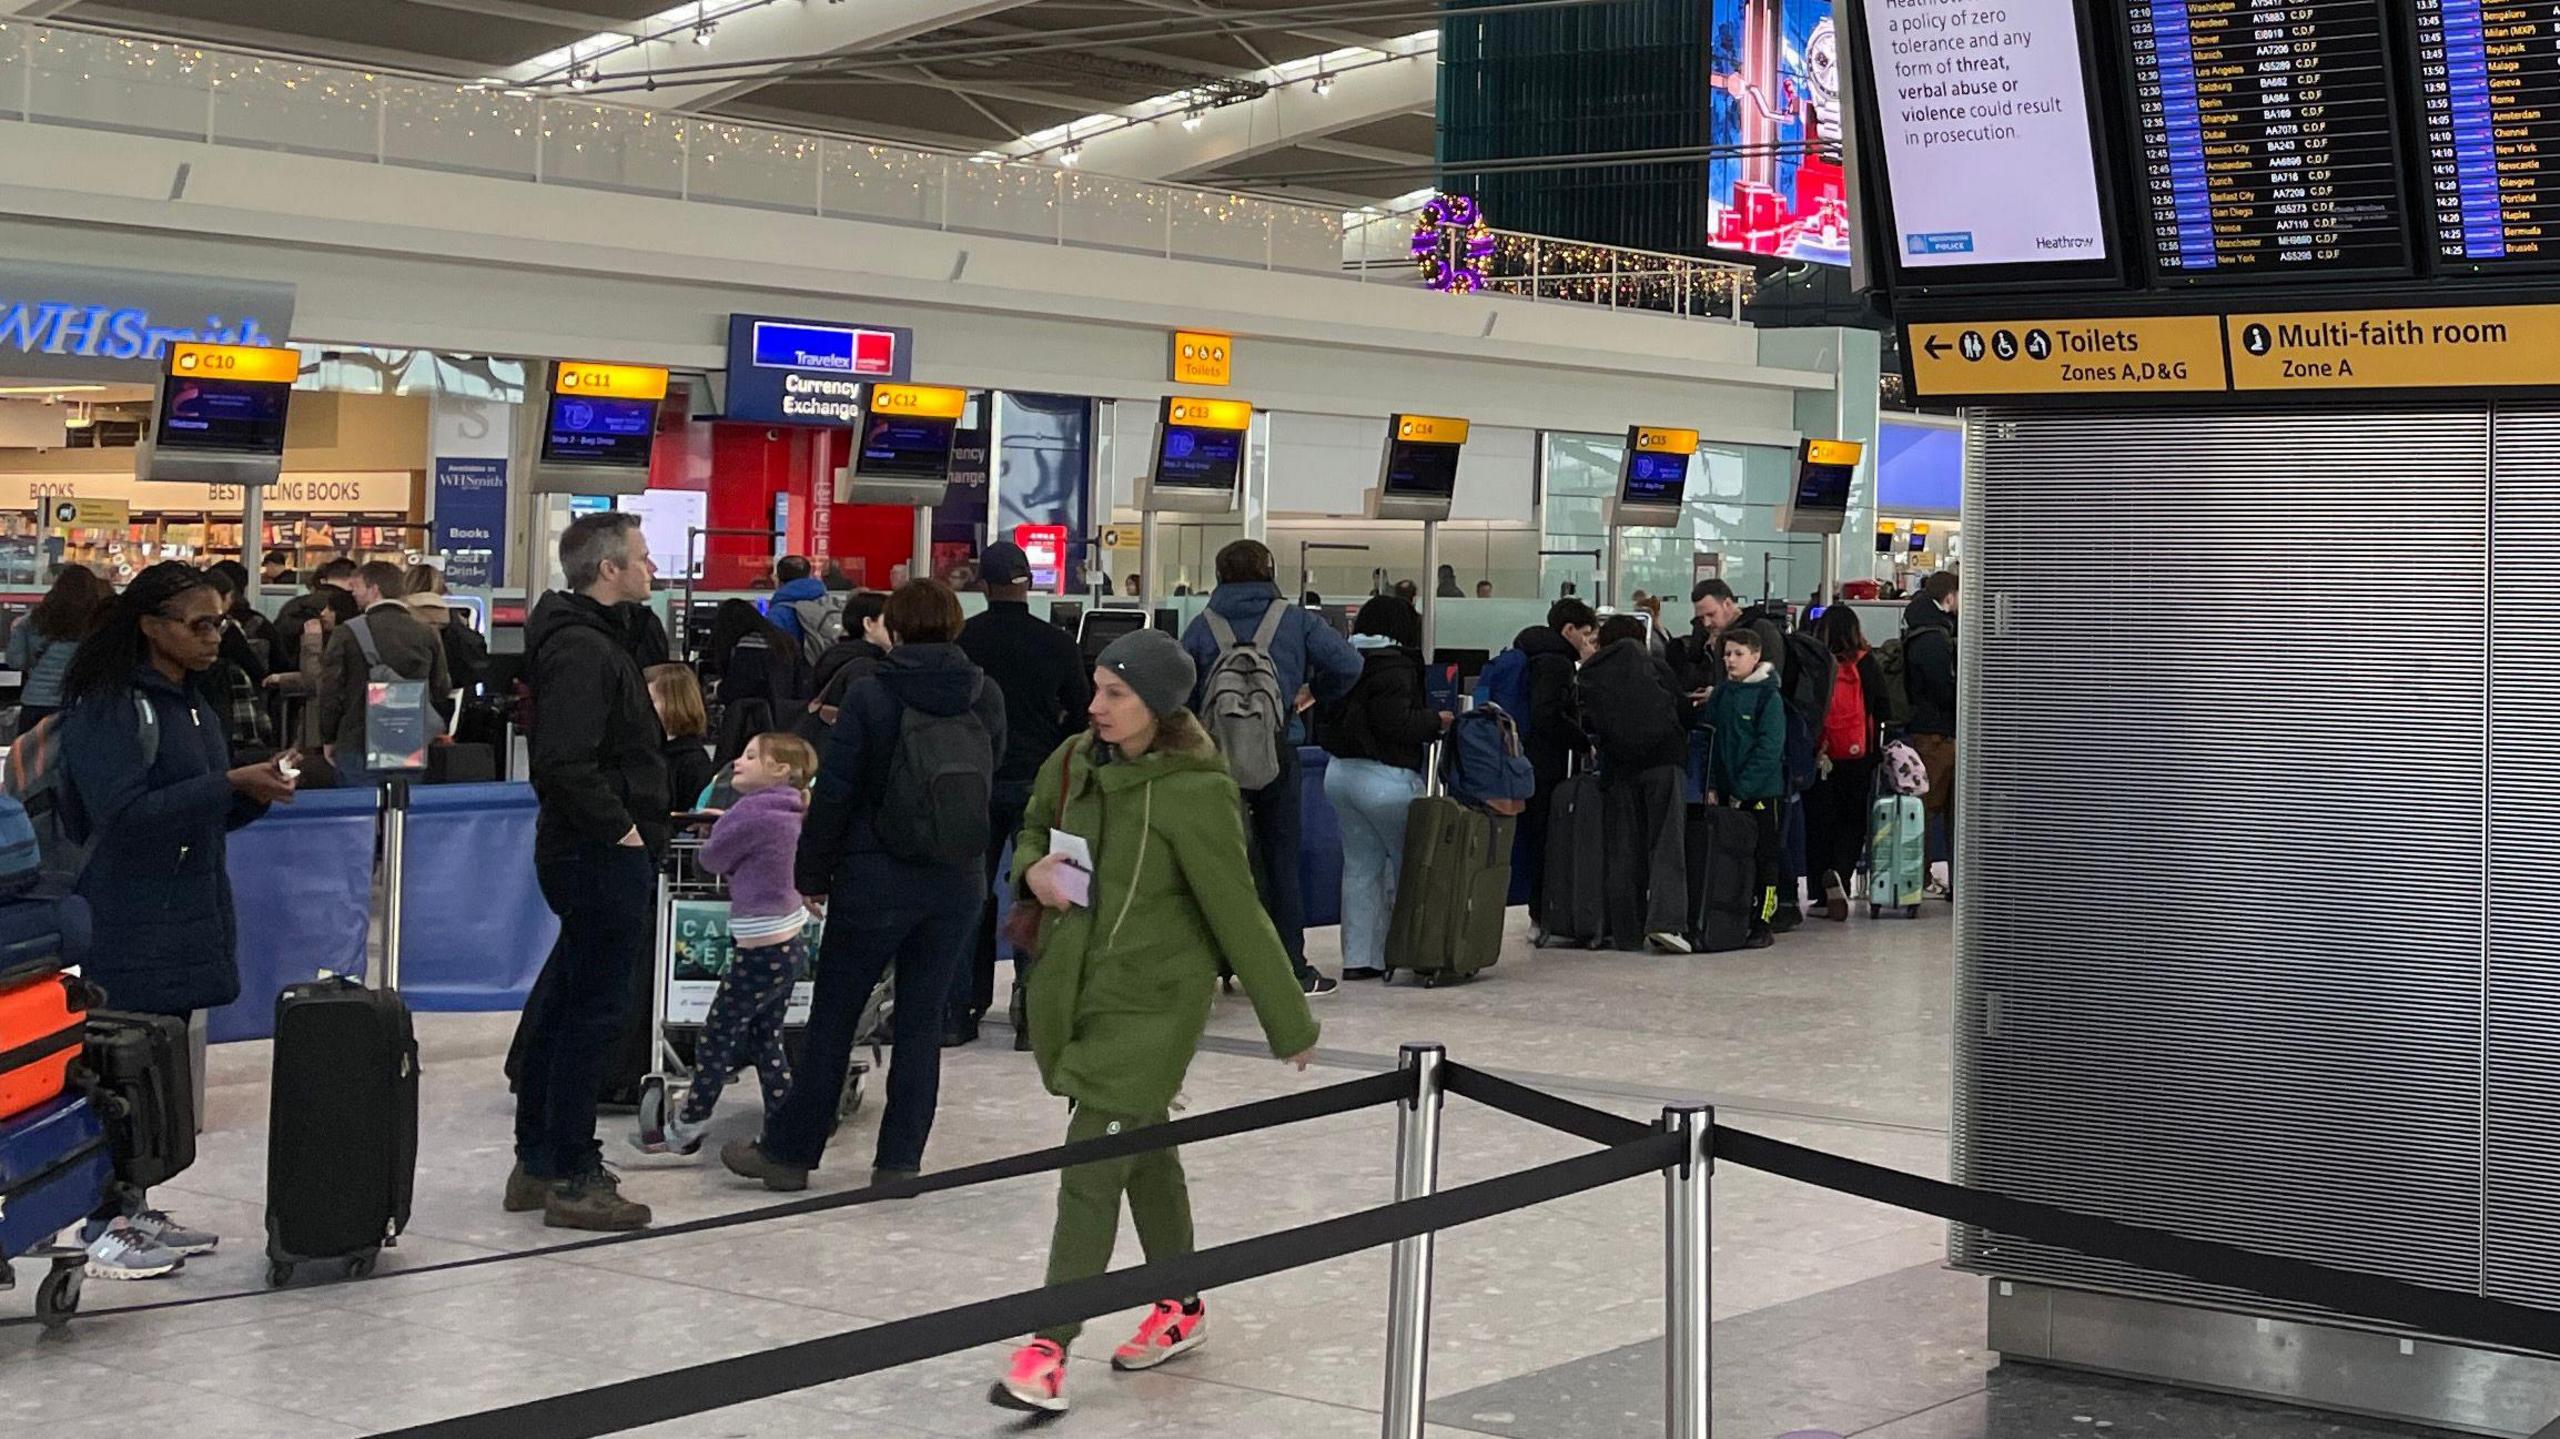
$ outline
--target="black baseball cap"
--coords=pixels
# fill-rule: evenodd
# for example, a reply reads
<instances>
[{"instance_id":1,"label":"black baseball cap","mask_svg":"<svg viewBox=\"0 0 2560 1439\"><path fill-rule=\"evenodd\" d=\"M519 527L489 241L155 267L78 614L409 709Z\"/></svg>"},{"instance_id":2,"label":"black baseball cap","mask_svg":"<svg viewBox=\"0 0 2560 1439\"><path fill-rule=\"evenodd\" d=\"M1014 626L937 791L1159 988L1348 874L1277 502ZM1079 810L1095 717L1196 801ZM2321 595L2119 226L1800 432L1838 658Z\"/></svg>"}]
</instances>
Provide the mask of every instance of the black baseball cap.
<instances>
[{"instance_id":1,"label":"black baseball cap","mask_svg":"<svg viewBox=\"0 0 2560 1439\"><path fill-rule=\"evenodd\" d=\"M1007 585L1026 582L1031 578L1031 567L1026 553L1020 546L1008 541L1000 541L985 547L980 557L979 568L982 582L991 585Z\"/></svg>"}]
</instances>

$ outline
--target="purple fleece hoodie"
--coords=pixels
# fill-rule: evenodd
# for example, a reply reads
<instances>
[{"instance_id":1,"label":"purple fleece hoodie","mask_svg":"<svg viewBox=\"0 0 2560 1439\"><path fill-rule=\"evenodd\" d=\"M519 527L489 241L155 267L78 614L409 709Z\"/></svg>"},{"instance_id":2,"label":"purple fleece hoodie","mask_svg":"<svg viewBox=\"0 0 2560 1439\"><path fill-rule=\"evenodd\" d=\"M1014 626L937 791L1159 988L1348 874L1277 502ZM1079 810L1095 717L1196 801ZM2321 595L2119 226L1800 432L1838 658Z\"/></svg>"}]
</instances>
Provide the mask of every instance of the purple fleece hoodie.
<instances>
[{"instance_id":1,"label":"purple fleece hoodie","mask_svg":"<svg viewBox=\"0 0 2560 1439\"><path fill-rule=\"evenodd\" d=\"M787 915L802 904L794 882L794 863L804 816L803 795L795 787L780 786L740 797L714 825L700 853L703 867L728 878L732 916L767 917Z\"/></svg>"}]
</instances>

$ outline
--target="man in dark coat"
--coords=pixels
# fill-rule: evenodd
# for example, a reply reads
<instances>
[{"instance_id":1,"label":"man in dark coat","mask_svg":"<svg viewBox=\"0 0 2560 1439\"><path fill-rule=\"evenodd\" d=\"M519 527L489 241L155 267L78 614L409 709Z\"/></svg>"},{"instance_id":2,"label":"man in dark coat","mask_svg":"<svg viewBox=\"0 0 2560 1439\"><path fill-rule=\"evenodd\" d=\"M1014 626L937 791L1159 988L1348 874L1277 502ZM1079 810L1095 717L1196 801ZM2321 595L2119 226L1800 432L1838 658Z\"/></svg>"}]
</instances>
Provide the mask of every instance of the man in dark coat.
<instances>
[{"instance_id":1,"label":"man in dark coat","mask_svg":"<svg viewBox=\"0 0 2560 1439\"><path fill-rule=\"evenodd\" d=\"M403 566L378 559L361 567L349 586L364 613L331 633L324 655L316 702L318 730L343 784L366 786L376 778L367 765L368 685L375 657L406 679L425 682L427 704L442 721L451 719L454 693L441 636L422 622L403 601L407 591ZM364 648L367 637L374 647L370 656Z\"/></svg>"},{"instance_id":2,"label":"man in dark coat","mask_svg":"<svg viewBox=\"0 0 2560 1439\"><path fill-rule=\"evenodd\" d=\"M1931 573L1905 609L1903 641L1905 685L1911 708L1906 737L1928 771L1929 789L1923 803L1931 832L1930 851L1933 857L1943 854L1950 864L1949 890L1952 884L1953 802L1957 771L1957 618L1959 586L1957 574L1944 570Z\"/></svg>"},{"instance_id":3,"label":"man in dark coat","mask_svg":"<svg viewBox=\"0 0 2560 1439\"><path fill-rule=\"evenodd\" d=\"M1522 629L1511 645L1526 658L1529 700L1524 749L1535 774L1534 794L1519 819L1520 855L1528 867L1529 908L1533 926L1543 925L1544 873L1553 790L1567 777L1570 757L1589 748L1589 740L1582 727L1575 683L1576 666L1595 651L1598 622L1595 612L1585 602L1568 597L1553 602L1544 625Z\"/></svg>"}]
</instances>

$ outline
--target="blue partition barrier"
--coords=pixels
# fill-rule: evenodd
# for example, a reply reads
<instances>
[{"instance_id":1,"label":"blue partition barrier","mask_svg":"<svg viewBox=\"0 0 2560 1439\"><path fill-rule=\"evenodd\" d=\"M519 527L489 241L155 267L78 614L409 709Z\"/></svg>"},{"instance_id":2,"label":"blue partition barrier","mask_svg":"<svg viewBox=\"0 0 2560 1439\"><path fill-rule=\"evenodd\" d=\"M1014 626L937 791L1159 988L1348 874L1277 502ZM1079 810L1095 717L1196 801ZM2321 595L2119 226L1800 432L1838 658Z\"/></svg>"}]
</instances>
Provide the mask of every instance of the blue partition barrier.
<instances>
[{"instance_id":1,"label":"blue partition barrier","mask_svg":"<svg viewBox=\"0 0 2560 1439\"><path fill-rule=\"evenodd\" d=\"M537 808L530 785L517 783L421 786L414 789L407 823L401 991L417 1011L486 1011L520 1009L557 935L558 922L541 897L532 856Z\"/></svg>"},{"instance_id":2,"label":"blue partition barrier","mask_svg":"<svg viewBox=\"0 0 2560 1439\"><path fill-rule=\"evenodd\" d=\"M281 988L328 973L358 973L365 963L377 797L371 790L311 790L228 837L227 856L238 926L237 960L242 980L240 999L208 1015L208 1037L213 1043L270 1036L276 997Z\"/></svg>"},{"instance_id":3,"label":"blue partition barrier","mask_svg":"<svg viewBox=\"0 0 2560 1439\"><path fill-rule=\"evenodd\" d=\"M1324 780L1330 757L1322 748L1309 746L1298 749L1301 766L1302 816L1300 875L1305 924L1309 927L1340 924L1342 865L1341 835L1337 813L1325 795Z\"/></svg>"}]
</instances>

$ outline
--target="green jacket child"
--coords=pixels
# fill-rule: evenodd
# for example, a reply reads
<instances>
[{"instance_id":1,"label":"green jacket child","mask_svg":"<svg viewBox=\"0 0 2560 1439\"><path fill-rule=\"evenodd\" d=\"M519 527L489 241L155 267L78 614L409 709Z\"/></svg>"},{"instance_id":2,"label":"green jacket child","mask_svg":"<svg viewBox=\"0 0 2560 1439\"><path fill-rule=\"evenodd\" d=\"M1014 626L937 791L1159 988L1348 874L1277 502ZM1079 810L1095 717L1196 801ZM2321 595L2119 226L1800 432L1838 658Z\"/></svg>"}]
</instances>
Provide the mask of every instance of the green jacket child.
<instances>
[{"instance_id":1,"label":"green jacket child","mask_svg":"<svg viewBox=\"0 0 2560 1439\"><path fill-rule=\"evenodd\" d=\"M1089 906L1046 915L1025 989L1032 1042L1044 1084L1055 1094L1110 1113L1143 1115L1166 1109L1179 1091L1209 1015L1221 955L1244 986L1276 1057L1296 1056L1315 1046L1319 1030L1275 930L1260 903L1244 841L1239 794L1213 744L1194 724L1168 725L1157 746L1141 757L1100 763L1091 734L1078 734L1052 753L1035 779L1011 874L1019 895L1028 870L1049 851L1052 827L1085 838L1096 865Z\"/></svg>"},{"instance_id":2,"label":"green jacket child","mask_svg":"<svg viewBox=\"0 0 2560 1439\"><path fill-rule=\"evenodd\" d=\"M1717 685L1706 702L1706 715L1714 738L1705 786L1718 800L1729 803L1779 799L1784 793L1785 716L1775 668L1764 660L1748 677Z\"/></svg>"}]
</instances>

